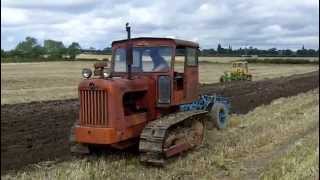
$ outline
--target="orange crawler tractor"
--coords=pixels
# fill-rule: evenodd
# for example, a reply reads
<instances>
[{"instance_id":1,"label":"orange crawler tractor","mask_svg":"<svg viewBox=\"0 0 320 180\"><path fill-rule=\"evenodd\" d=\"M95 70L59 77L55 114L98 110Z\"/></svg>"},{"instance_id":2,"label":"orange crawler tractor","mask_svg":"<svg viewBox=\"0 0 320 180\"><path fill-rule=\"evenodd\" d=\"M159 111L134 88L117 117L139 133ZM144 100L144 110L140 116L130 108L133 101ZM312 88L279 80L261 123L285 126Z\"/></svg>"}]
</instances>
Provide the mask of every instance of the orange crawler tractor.
<instances>
[{"instance_id":1,"label":"orange crawler tractor","mask_svg":"<svg viewBox=\"0 0 320 180\"><path fill-rule=\"evenodd\" d=\"M127 23L126 29L128 34L128 39L112 42L112 58L110 67L105 63L94 64L94 73L89 69L83 69L82 74L85 79L78 85L80 105L79 117L71 131L71 153L90 153L92 149L108 147L123 149L138 143L142 162L158 165L164 165L166 159L202 144L206 129L215 126L220 129L225 128L228 122L228 116L230 105L228 99L218 96L198 95L199 74L198 67L198 53L199 45L193 42L167 38L130 38L130 28ZM184 54L183 62L175 62L175 57L177 52Z\"/></svg>"}]
</instances>

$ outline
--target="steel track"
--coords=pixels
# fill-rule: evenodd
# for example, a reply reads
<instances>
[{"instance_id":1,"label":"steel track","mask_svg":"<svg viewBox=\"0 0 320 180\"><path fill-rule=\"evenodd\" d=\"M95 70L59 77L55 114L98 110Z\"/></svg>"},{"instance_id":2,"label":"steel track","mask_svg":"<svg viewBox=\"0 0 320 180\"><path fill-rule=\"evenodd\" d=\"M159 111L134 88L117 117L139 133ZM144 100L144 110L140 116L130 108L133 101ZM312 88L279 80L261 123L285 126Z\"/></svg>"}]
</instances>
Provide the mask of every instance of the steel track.
<instances>
[{"instance_id":1,"label":"steel track","mask_svg":"<svg viewBox=\"0 0 320 180\"><path fill-rule=\"evenodd\" d=\"M204 110L195 110L193 111L179 112L162 117L158 119L147 124L142 133L140 139L139 147L140 155L140 161L143 163L162 166L165 165L166 159L164 152L163 145L165 141L166 136L173 128L172 127L182 126L184 121L197 119L208 113Z\"/></svg>"}]
</instances>

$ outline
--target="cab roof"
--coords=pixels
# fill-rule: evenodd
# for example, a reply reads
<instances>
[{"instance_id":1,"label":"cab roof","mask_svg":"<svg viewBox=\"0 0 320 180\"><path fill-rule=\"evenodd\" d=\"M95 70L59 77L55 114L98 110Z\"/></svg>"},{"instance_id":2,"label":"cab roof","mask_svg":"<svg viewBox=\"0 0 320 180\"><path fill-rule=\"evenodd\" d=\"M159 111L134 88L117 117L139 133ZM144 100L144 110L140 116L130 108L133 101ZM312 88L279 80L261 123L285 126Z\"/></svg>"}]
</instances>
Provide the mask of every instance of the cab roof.
<instances>
[{"instance_id":1,"label":"cab roof","mask_svg":"<svg viewBox=\"0 0 320 180\"><path fill-rule=\"evenodd\" d=\"M139 37L137 38L132 38L129 40L138 41L150 41L165 40L170 41L176 44L177 47L186 47L199 48L199 44L195 42L178 39L168 38L151 37ZM128 39L124 39L122 40L113 41L112 43L112 47L114 44L121 43L128 41Z\"/></svg>"}]
</instances>

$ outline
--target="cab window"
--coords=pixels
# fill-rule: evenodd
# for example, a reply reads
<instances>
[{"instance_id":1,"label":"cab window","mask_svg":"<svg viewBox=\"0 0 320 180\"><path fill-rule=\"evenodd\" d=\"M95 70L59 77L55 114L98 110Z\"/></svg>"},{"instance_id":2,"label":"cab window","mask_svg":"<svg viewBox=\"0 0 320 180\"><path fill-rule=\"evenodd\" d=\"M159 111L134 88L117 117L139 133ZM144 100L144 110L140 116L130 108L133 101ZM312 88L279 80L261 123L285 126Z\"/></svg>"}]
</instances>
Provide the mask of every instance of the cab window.
<instances>
[{"instance_id":1,"label":"cab window","mask_svg":"<svg viewBox=\"0 0 320 180\"><path fill-rule=\"evenodd\" d=\"M126 72L126 49L124 48L119 48L115 50L114 57L114 71L117 72Z\"/></svg>"},{"instance_id":2,"label":"cab window","mask_svg":"<svg viewBox=\"0 0 320 180\"><path fill-rule=\"evenodd\" d=\"M187 65L190 66L196 66L198 64L197 49L193 48L186 48L186 57Z\"/></svg>"},{"instance_id":3,"label":"cab window","mask_svg":"<svg viewBox=\"0 0 320 180\"><path fill-rule=\"evenodd\" d=\"M135 67L137 72L139 70L143 72L165 72L169 71L171 63L172 55L172 48L168 47L134 47L133 50L133 61L135 65L132 67Z\"/></svg>"},{"instance_id":4,"label":"cab window","mask_svg":"<svg viewBox=\"0 0 320 180\"><path fill-rule=\"evenodd\" d=\"M173 52L171 47L133 47L132 50L132 55L133 61L132 68L132 72L166 72L170 70L171 64L172 54ZM117 72L125 72L127 71L126 60L126 49L124 48L119 48L115 50L114 57L114 71Z\"/></svg>"}]
</instances>

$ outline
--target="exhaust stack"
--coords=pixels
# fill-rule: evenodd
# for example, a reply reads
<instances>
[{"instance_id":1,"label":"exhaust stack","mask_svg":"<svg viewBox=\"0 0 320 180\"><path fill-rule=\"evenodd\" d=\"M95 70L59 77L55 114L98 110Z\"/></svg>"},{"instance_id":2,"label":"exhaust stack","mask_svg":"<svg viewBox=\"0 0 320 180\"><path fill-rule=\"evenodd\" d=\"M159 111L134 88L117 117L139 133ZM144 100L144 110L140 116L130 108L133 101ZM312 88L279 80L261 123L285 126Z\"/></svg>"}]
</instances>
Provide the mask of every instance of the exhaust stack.
<instances>
[{"instance_id":1,"label":"exhaust stack","mask_svg":"<svg viewBox=\"0 0 320 180\"><path fill-rule=\"evenodd\" d=\"M131 39L131 26L130 28L129 23L126 23L127 39L129 39L127 40Z\"/></svg>"},{"instance_id":2,"label":"exhaust stack","mask_svg":"<svg viewBox=\"0 0 320 180\"><path fill-rule=\"evenodd\" d=\"M132 62L133 64L132 60L133 62L132 57L133 59L132 54L132 46L130 41L131 37L131 26L130 28L129 23L126 23L127 39L128 39L127 46L127 55L126 59L127 63L128 75L128 79L131 79L132 77Z\"/></svg>"}]
</instances>

